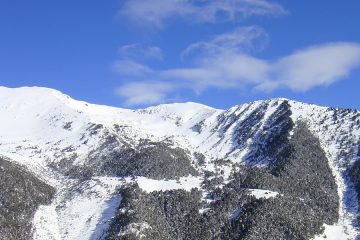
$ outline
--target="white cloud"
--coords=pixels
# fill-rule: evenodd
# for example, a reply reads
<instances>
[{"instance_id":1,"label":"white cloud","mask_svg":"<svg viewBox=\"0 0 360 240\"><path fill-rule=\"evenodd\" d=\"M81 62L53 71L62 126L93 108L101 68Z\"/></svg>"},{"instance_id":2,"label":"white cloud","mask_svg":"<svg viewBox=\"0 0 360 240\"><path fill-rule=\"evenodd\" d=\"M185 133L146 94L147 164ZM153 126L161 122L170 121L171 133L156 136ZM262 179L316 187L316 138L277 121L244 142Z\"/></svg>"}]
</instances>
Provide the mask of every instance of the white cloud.
<instances>
[{"instance_id":1,"label":"white cloud","mask_svg":"<svg viewBox=\"0 0 360 240\"><path fill-rule=\"evenodd\" d=\"M280 59L272 66L273 70L276 74L276 78L275 80L278 84L296 91L306 91L317 86L327 86L349 75L352 70L360 66L360 44L350 43L331 43L326 45L315 46L295 53Z\"/></svg>"},{"instance_id":2,"label":"white cloud","mask_svg":"<svg viewBox=\"0 0 360 240\"><path fill-rule=\"evenodd\" d=\"M267 43L269 37L265 31L261 28L256 26L248 26L246 27L240 27L234 30L233 32L221 34L215 37L212 41L213 44L220 46L224 48L237 49L241 50L245 48L246 49L254 49L259 47L264 48L263 44ZM255 43L258 44L260 43L261 40L261 44L255 47Z\"/></svg>"},{"instance_id":3,"label":"white cloud","mask_svg":"<svg viewBox=\"0 0 360 240\"><path fill-rule=\"evenodd\" d=\"M330 43L309 47L271 61L254 57L243 50L243 45L252 45L256 37L246 37L242 38L240 33L237 38L237 33L242 32L238 30L232 33L224 34L215 37L208 42L191 44L184 52L191 53L196 50L201 50L201 54L196 54L196 60L191 67L160 70L155 70L143 65L134 62L116 63L120 74L131 78L132 82L121 87L118 93L127 99L127 104L131 105L152 104L163 102L174 92L180 90L190 90L199 94L203 91L210 88L227 89L242 89L257 90L269 92L279 88L286 88L294 91L303 92L319 86L327 86L348 76L354 70L360 67L360 44L348 42ZM133 90L130 95L125 93L129 90L129 86L133 88L139 87L140 90ZM254 34L254 36L262 36L262 34ZM145 84L148 79L151 84Z\"/></svg>"},{"instance_id":4,"label":"white cloud","mask_svg":"<svg viewBox=\"0 0 360 240\"><path fill-rule=\"evenodd\" d=\"M266 61L249 56L245 54L234 54L227 52L217 56L216 58L202 59L202 62L198 65L192 68L186 68L172 69L159 72L158 75L161 79L171 79L188 83L196 92L201 91L210 87L223 88L229 88L238 87L239 85L254 84L260 83L268 77L267 74L269 67Z\"/></svg>"},{"instance_id":5,"label":"white cloud","mask_svg":"<svg viewBox=\"0 0 360 240\"><path fill-rule=\"evenodd\" d=\"M167 19L173 16L186 16L192 14L193 10L193 6L189 2L185 1L173 0L146 0L148 1L140 0L127 0L124 4L120 11L120 15L124 16L128 18L132 21L140 25L144 24L153 26L157 28L163 27L163 22Z\"/></svg>"},{"instance_id":6,"label":"white cloud","mask_svg":"<svg viewBox=\"0 0 360 240\"><path fill-rule=\"evenodd\" d=\"M145 24L160 28L164 27L164 22L172 18L182 18L186 20L190 20L202 23L206 22L211 23L233 21L239 18L245 18L257 15L280 15L286 13L286 10L279 4L265 0L146 0L126 0L120 11L120 15L129 19L138 24Z\"/></svg>"},{"instance_id":7,"label":"white cloud","mask_svg":"<svg viewBox=\"0 0 360 240\"><path fill-rule=\"evenodd\" d=\"M200 56L201 57L222 54L225 52L238 53L244 52L259 51L263 49L267 45L269 38L268 34L261 28L256 26L249 26L245 27L240 27L231 32L218 35L214 37L209 41L206 42L204 41L197 42L190 45L182 52L182 57L196 57Z\"/></svg>"},{"instance_id":8,"label":"white cloud","mask_svg":"<svg viewBox=\"0 0 360 240\"><path fill-rule=\"evenodd\" d=\"M130 106L140 105L147 104L154 104L166 101L168 94L175 90L176 86L172 84L168 84L164 82L153 82L133 82L125 85L116 89L116 94L126 99L125 101L125 105Z\"/></svg>"},{"instance_id":9,"label":"white cloud","mask_svg":"<svg viewBox=\"0 0 360 240\"><path fill-rule=\"evenodd\" d=\"M203 1L207 3L204 7L200 9L196 9L199 15L197 18L202 22L218 22L233 21L239 18L246 18L254 16L267 15L281 15L287 13L287 12L280 4L266 0L207 0ZM201 1L191 1L194 2L201 2Z\"/></svg>"},{"instance_id":10,"label":"white cloud","mask_svg":"<svg viewBox=\"0 0 360 240\"><path fill-rule=\"evenodd\" d=\"M122 56L123 57L127 58L143 60L144 59L151 59L162 60L163 58L163 53L161 49L159 47L155 46L148 46L140 44L129 44L131 45L126 45L122 46L119 48L119 52Z\"/></svg>"},{"instance_id":11,"label":"white cloud","mask_svg":"<svg viewBox=\"0 0 360 240\"><path fill-rule=\"evenodd\" d=\"M154 72L151 68L147 66L137 62L130 60L124 59L126 60L119 60L114 63L112 67L114 71L121 75L126 76L135 76L142 77L152 75Z\"/></svg>"}]
</instances>

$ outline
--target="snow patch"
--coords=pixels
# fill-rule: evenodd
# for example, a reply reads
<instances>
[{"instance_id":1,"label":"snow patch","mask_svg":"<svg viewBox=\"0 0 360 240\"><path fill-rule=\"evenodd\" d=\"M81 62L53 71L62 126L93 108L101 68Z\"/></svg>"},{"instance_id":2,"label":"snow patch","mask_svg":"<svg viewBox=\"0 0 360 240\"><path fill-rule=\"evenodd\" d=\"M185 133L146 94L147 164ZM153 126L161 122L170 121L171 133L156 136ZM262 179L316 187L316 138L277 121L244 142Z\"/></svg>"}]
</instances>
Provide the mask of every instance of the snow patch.
<instances>
[{"instance_id":1,"label":"snow patch","mask_svg":"<svg viewBox=\"0 0 360 240\"><path fill-rule=\"evenodd\" d=\"M43 205L41 206L40 206L35 214L33 222L33 229L34 233L33 238L35 240L62 240L60 233L57 212L56 214L55 206L53 205L47 206Z\"/></svg>"},{"instance_id":2,"label":"snow patch","mask_svg":"<svg viewBox=\"0 0 360 240\"><path fill-rule=\"evenodd\" d=\"M324 229L325 227L324 233L315 237L313 240L354 240L354 236L348 234L347 229L340 225L330 225L324 224Z\"/></svg>"},{"instance_id":3,"label":"snow patch","mask_svg":"<svg viewBox=\"0 0 360 240\"><path fill-rule=\"evenodd\" d=\"M274 197L275 197L280 193L273 191L258 189L247 189L249 190L251 195L258 199L263 198L268 199Z\"/></svg>"},{"instance_id":4,"label":"snow patch","mask_svg":"<svg viewBox=\"0 0 360 240\"><path fill-rule=\"evenodd\" d=\"M67 239L71 240L76 239L101 239L108 228L111 220L115 215L115 213L122 199L117 190L123 183L122 179L103 177L99 177L81 183L70 193L71 195L66 197L64 202L60 203L57 211L62 239Z\"/></svg>"},{"instance_id":5,"label":"snow patch","mask_svg":"<svg viewBox=\"0 0 360 240\"><path fill-rule=\"evenodd\" d=\"M155 191L162 191L173 190L182 189L188 191L195 188L201 189L201 184L203 180L199 177L189 176L187 177L182 177L178 179L180 180L157 180L151 179L144 177L137 177L136 181L141 189L148 193ZM130 182L130 178L127 178L127 181Z\"/></svg>"}]
</instances>

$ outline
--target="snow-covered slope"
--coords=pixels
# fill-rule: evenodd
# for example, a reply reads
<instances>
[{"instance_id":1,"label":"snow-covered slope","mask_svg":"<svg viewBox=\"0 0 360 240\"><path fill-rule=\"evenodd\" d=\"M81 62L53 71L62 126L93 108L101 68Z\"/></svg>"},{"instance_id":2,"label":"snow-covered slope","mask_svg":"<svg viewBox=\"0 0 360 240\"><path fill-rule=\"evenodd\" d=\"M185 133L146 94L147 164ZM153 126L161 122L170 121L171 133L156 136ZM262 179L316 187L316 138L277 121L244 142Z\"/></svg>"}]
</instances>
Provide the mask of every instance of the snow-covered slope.
<instances>
[{"instance_id":1,"label":"snow-covered slope","mask_svg":"<svg viewBox=\"0 0 360 240\"><path fill-rule=\"evenodd\" d=\"M140 187L147 192L182 188L189 191L193 188L200 187L206 171L220 172L226 185L236 164L266 167L276 161L274 151L282 140L283 133L291 128L289 118L295 125L300 121L305 121L313 134L318 137L327 157L338 187L340 202L338 223L333 226L326 226L325 234L337 232L342 239L354 239L358 234L356 219L358 212L358 200L354 183L350 180L349 169L360 157L360 112L356 111L315 106L284 99L274 99L254 102L236 106L226 110L221 110L195 103L184 103L166 104L139 110L131 110L97 105L75 100L55 90L35 87L12 88L0 87L0 155L8 158L24 166L39 178L57 189L52 205L40 207L33 220L34 239L80 239L97 239L103 237L121 200L118 189L132 181L138 182ZM119 176L118 172L113 172L112 164L120 154L131 152L129 159L141 149L149 149L149 147L166 148L170 159L176 159L175 153L189 159L189 173L196 170L199 175L180 173L167 181L160 179L163 175L146 175L131 179ZM215 160L224 159L227 164L217 165ZM199 165L199 156L203 156L203 163ZM153 156L154 162L158 156Z\"/></svg>"}]
</instances>

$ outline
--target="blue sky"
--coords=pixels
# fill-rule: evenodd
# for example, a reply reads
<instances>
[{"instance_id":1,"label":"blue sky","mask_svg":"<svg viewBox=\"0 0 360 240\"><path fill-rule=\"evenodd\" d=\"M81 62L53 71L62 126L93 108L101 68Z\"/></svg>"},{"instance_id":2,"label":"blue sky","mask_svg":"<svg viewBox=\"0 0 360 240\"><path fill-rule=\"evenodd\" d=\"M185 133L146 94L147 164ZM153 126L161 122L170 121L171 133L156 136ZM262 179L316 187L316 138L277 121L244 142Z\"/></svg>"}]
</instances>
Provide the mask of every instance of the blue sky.
<instances>
[{"instance_id":1,"label":"blue sky","mask_svg":"<svg viewBox=\"0 0 360 240\"><path fill-rule=\"evenodd\" d=\"M11 87L26 86L40 86L58 89L74 98L94 103L133 108L168 102L194 101L219 108L225 108L253 100L277 97L284 97L300 101L325 105L360 109L360 32L358 26L360 22L360 2L356 0L277 1L251 0L111 0L104 1L66 0L59 1L32 0L0 0L0 85Z\"/></svg>"}]
</instances>

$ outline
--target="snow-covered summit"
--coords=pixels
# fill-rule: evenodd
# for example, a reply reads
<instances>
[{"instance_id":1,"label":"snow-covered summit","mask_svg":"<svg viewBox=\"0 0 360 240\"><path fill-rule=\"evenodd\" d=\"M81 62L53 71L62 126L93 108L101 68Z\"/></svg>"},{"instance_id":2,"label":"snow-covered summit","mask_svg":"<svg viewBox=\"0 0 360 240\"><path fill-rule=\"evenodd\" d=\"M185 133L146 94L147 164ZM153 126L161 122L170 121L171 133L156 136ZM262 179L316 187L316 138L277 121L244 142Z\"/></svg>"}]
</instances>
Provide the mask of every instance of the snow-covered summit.
<instances>
[{"instance_id":1,"label":"snow-covered summit","mask_svg":"<svg viewBox=\"0 0 360 240\"><path fill-rule=\"evenodd\" d=\"M264 138L264 134L270 136L280 130L279 126L273 124L285 117L290 117L295 122L302 120L307 122L314 132L320 134L322 139L328 138L328 142L340 127L355 139L360 132L352 119L358 120L360 113L356 111L344 112L340 109L323 107L293 101L283 98L256 101L235 106L227 110L216 109L194 102L166 104L135 110L118 108L92 104L76 100L56 90L46 88L34 87L10 88L0 87L0 108L2 117L0 119L0 137L2 141L18 142L28 139L39 145L49 142L60 142L73 146L90 131L90 125L102 126L102 131L113 134L121 128L121 133L115 133L118 137L132 139L134 143L141 139L151 139L157 141L171 137L177 145L201 152L213 157L229 158L237 162L242 161L244 156L249 154L250 146ZM334 114L342 113L345 123L340 125L333 121ZM92 135L89 140L97 144L96 136ZM118 126L116 131L113 126Z\"/></svg>"},{"instance_id":2,"label":"snow-covered summit","mask_svg":"<svg viewBox=\"0 0 360 240\"><path fill-rule=\"evenodd\" d=\"M123 133L134 140L142 138L151 138L159 140L171 137L179 144L216 157L229 157L235 160L241 160L254 138L278 129L271 126L274 119L289 115L294 122L301 120L308 122L311 128L328 136L332 125L336 129L340 127L345 128L355 135L359 134L356 126L351 128L345 124L335 126L332 120L334 114L343 111L333 108L329 108L293 101L283 98L256 101L235 106L227 110L216 109L200 104L191 102L183 103L164 104L143 109L132 110L92 104L76 100L56 90L46 88L34 87L10 88L0 87L0 108L2 117L0 119L0 139L8 138L18 142L24 139L54 141L77 138L85 134L90 124L100 125L109 131L113 131L114 125L121 126ZM350 122L352 118L356 119L360 116L358 111L350 111L342 115ZM330 129L326 133L318 129L327 124ZM242 134L240 143L236 138L240 138L239 134Z\"/></svg>"}]
</instances>

